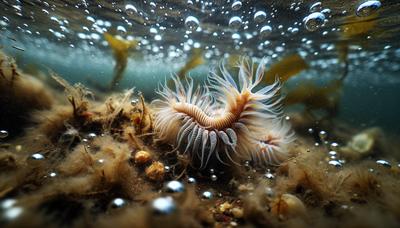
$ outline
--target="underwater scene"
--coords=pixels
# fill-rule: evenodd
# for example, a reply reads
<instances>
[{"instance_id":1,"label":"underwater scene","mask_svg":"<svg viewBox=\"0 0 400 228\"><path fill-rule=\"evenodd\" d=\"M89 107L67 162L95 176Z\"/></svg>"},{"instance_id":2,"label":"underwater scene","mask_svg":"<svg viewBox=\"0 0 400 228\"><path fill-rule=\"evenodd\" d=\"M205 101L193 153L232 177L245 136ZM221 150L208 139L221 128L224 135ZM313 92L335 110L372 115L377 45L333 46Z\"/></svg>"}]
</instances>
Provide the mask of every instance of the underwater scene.
<instances>
[{"instance_id":1,"label":"underwater scene","mask_svg":"<svg viewBox=\"0 0 400 228\"><path fill-rule=\"evenodd\" d=\"M298 0L101 0L0 0L0 227L297 227L400 227L400 62L400 0L332 0L320 1Z\"/></svg>"}]
</instances>

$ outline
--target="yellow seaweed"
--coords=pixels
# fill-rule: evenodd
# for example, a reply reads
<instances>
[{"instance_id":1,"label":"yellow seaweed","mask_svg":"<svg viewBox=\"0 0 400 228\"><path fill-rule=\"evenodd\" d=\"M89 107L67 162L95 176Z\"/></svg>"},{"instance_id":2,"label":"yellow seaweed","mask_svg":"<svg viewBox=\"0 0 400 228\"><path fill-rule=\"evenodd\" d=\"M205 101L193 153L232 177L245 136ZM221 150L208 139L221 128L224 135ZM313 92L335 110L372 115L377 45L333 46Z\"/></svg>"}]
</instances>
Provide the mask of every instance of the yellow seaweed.
<instances>
[{"instance_id":1,"label":"yellow seaweed","mask_svg":"<svg viewBox=\"0 0 400 228\"><path fill-rule=\"evenodd\" d=\"M334 116L337 114L339 101L340 101L341 90L343 83L343 79L341 79L331 81L328 85L322 87L312 83L305 83L297 87L293 90L289 92L285 98L285 105L303 104L305 107L307 113L313 110L322 109L328 112L329 116Z\"/></svg>"},{"instance_id":2,"label":"yellow seaweed","mask_svg":"<svg viewBox=\"0 0 400 228\"><path fill-rule=\"evenodd\" d=\"M114 71L114 75L111 83L110 86L111 89L114 89L118 82L122 79L124 71L127 65L128 58L129 52L132 48L136 48L138 44L138 40L129 41L121 39L118 38L106 32L104 35L105 40L107 41L113 52L113 53L116 63Z\"/></svg>"},{"instance_id":3,"label":"yellow seaweed","mask_svg":"<svg viewBox=\"0 0 400 228\"><path fill-rule=\"evenodd\" d=\"M284 57L283 59L276 63L270 66L269 69L265 70L264 75L265 83L270 84L274 82L276 77L279 77L280 81L283 82L287 81L288 79L304 70L308 69L309 67L305 61L300 55L296 53L297 54L292 54ZM243 57L239 55L235 54L234 55L230 55L227 61L228 65L232 67L238 65ZM255 64L254 67L257 68L259 64Z\"/></svg>"},{"instance_id":4,"label":"yellow seaweed","mask_svg":"<svg viewBox=\"0 0 400 228\"><path fill-rule=\"evenodd\" d=\"M273 83L275 81L275 77L279 78L281 82L284 82L291 78L292 76L296 75L302 71L309 68L308 64L305 61L299 54L293 54L285 57L281 60L275 64L271 65L269 69L265 71L264 75L265 81L269 84Z\"/></svg>"},{"instance_id":5,"label":"yellow seaweed","mask_svg":"<svg viewBox=\"0 0 400 228\"><path fill-rule=\"evenodd\" d=\"M178 76L181 80L186 76L189 71L205 63L202 50L198 48L193 49L190 59L185 63L185 64L179 71L177 74Z\"/></svg>"}]
</instances>

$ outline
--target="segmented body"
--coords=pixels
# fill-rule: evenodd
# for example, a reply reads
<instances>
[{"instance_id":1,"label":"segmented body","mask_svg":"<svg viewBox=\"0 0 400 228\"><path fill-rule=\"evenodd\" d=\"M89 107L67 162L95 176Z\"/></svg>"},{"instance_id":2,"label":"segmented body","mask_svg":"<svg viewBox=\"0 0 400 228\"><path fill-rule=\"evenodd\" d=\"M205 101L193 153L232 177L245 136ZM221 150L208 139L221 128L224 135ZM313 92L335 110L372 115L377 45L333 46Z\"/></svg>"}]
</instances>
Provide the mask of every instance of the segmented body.
<instances>
[{"instance_id":1,"label":"segmented body","mask_svg":"<svg viewBox=\"0 0 400 228\"><path fill-rule=\"evenodd\" d=\"M174 77L175 91L163 85L158 92L163 98L153 102L156 110L155 119L155 129L160 140L171 143L182 153L188 153L192 159L200 160L200 168L206 167L210 160L215 157L220 162L225 164L238 163L241 159L252 160L259 164L271 164L282 160L282 156L274 157L274 149L266 149L261 145L263 137L273 128L280 125L282 118L281 99L278 93L281 84L277 81L256 91L255 87L262 81L265 61L263 59L254 73L253 66L244 60L239 66L238 85L222 64L220 68L223 77L221 77L212 72L207 79L207 85L194 89L192 80L183 82ZM263 155L258 153L269 153L270 156Z\"/></svg>"}]
</instances>

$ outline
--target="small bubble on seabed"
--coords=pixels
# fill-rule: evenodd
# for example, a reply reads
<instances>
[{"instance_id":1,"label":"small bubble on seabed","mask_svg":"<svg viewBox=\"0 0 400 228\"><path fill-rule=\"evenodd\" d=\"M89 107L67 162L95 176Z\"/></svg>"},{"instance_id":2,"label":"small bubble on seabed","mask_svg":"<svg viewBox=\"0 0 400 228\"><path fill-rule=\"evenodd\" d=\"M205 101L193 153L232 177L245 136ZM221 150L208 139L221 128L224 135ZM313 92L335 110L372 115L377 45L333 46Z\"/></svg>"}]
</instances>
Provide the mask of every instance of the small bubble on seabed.
<instances>
[{"instance_id":1,"label":"small bubble on seabed","mask_svg":"<svg viewBox=\"0 0 400 228\"><path fill-rule=\"evenodd\" d=\"M309 128L308 131L308 133L312 134L314 131L312 128Z\"/></svg>"},{"instance_id":2,"label":"small bubble on seabed","mask_svg":"<svg viewBox=\"0 0 400 228\"><path fill-rule=\"evenodd\" d=\"M31 155L31 159L36 160L44 160L45 158L42 154L38 153L33 154Z\"/></svg>"},{"instance_id":3,"label":"small bubble on seabed","mask_svg":"<svg viewBox=\"0 0 400 228\"><path fill-rule=\"evenodd\" d=\"M273 174L269 172L268 172L264 174L264 177L271 180L275 178L274 174Z\"/></svg>"},{"instance_id":4,"label":"small bubble on seabed","mask_svg":"<svg viewBox=\"0 0 400 228\"><path fill-rule=\"evenodd\" d=\"M8 131L4 130L0 130L0 139L4 139L4 138L8 137Z\"/></svg>"},{"instance_id":5,"label":"small bubble on seabed","mask_svg":"<svg viewBox=\"0 0 400 228\"><path fill-rule=\"evenodd\" d=\"M212 174L210 178L211 178L212 181L217 181L218 177L214 174Z\"/></svg>"},{"instance_id":6,"label":"small bubble on seabed","mask_svg":"<svg viewBox=\"0 0 400 228\"><path fill-rule=\"evenodd\" d=\"M49 173L49 176L52 177L56 177L57 175L57 173L56 172L53 172Z\"/></svg>"},{"instance_id":7,"label":"small bubble on seabed","mask_svg":"<svg viewBox=\"0 0 400 228\"><path fill-rule=\"evenodd\" d=\"M131 105L134 106L136 106L139 102L139 100L137 99L132 99L131 101Z\"/></svg>"},{"instance_id":8,"label":"small bubble on seabed","mask_svg":"<svg viewBox=\"0 0 400 228\"><path fill-rule=\"evenodd\" d=\"M172 197L168 196L169 197L160 197L152 201L151 205L154 213L161 214L165 215L173 213L176 209L176 206L174 201Z\"/></svg>"},{"instance_id":9,"label":"small bubble on seabed","mask_svg":"<svg viewBox=\"0 0 400 228\"><path fill-rule=\"evenodd\" d=\"M319 136L321 140L321 141L325 141L326 137L327 139L327 135L326 131L321 131L319 132Z\"/></svg>"},{"instance_id":10,"label":"small bubble on seabed","mask_svg":"<svg viewBox=\"0 0 400 228\"><path fill-rule=\"evenodd\" d=\"M204 191L202 194L202 198L207 199L211 199L213 196L212 192L208 191Z\"/></svg>"},{"instance_id":11,"label":"small bubble on seabed","mask_svg":"<svg viewBox=\"0 0 400 228\"><path fill-rule=\"evenodd\" d=\"M196 183L196 179L192 177L189 177L187 180L187 182L191 184L195 184Z\"/></svg>"},{"instance_id":12,"label":"small bubble on seabed","mask_svg":"<svg viewBox=\"0 0 400 228\"><path fill-rule=\"evenodd\" d=\"M1 209L5 209L10 208L15 205L17 201L14 199L4 199L4 200L0 202L0 207Z\"/></svg>"},{"instance_id":13,"label":"small bubble on seabed","mask_svg":"<svg viewBox=\"0 0 400 228\"><path fill-rule=\"evenodd\" d=\"M229 27L231 27L233 29L239 29L241 27L242 23L242 19L239 17L237 16L232 17L229 21Z\"/></svg>"},{"instance_id":14,"label":"small bubble on seabed","mask_svg":"<svg viewBox=\"0 0 400 228\"><path fill-rule=\"evenodd\" d=\"M385 160L378 160L377 159L376 164L389 168L391 168L391 166L390 162L389 162Z\"/></svg>"},{"instance_id":15,"label":"small bubble on seabed","mask_svg":"<svg viewBox=\"0 0 400 228\"><path fill-rule=\"evenodd\" d=\"M112 208L120 208L125 206L126 205L126 201L124 199L120 198L116 198L112 200L111 205Z\"/></svg>"},{"instance_id":16,"label":"small bubble on seabed","mask_svg":"<svg viewBox=\"0 0 400 228\"><path fill-rule=\"evenodd\" d=\"M264 21L266 19L267 15L264 11L257 11L254 15L254 20L256 23L260 23Z\"/></svg>"},{"instance_id":17,"label":"small bubble on seabed","mask_svg":"<svg viewBox=\"0 0 400 228\"><path fill-rule=\"evenodd\" d=\"M185 24L186 28L192 31L194 31L198 28L200 23L198 19L196 17L192 16L188 16L185 20Z\"/></svg>"},{"instance_id":18,"label":"small bubble on seabed","mask_svg":"<svg viewBox=\"0 0 400 228\"><path fill-rule=\"evenodd\" d=\"M265 190L266 194L268 197L273 197L275 194L274 190L270 187L266 187L266 190L265 188L266 191Z\"/></svg>"},{"instance_id":19,"label":"small bubble on seabed","mask_svg":"<svg viewBox=\"0 0 400 228\"><path fill-rule=\"evenodd\" d=\"M231 8L233 8L231 9L235 11L238 10L242 7L242 2L240 1L234 1L232 4Z\"/></svg>"},{"instance_id":20,"label":"small bubble on seabed","mask_svg":"<svg viewBox=\"0 0 400 228\"><path fill-rule=\"evenodd\" d=\"M381 2L379 1L366 1L359 5L356 11L356 15L360 17L366 17L371 15L377 11L381 6Z\"/></svg>"},{"instance_id":21,"label":"small bubble on seabed","mask_svg":"<svg viewBox=\"0 0 400 228\"><path fill-rule=\"evenodd\" d=\"M338 148L339 146L339 144L335 142L332 142L330 145L331 149L333 150Z\"/></svg>"},{"instance_id":22,"label":"small bubble on seabed","mask_svg":"<svg viewBox=\"0 0 400 228\"><path fill-rule=\"evenodd\" d=\"M88 139L92 140L98 136L94 133L90 133L87 135Z\"/></svg>"},{"instance_id":23,"label":"small bubble on seabed","mask_svg":"<svg viewBox=\"0 0 400 228\"><path fill-rule=\"evenodd\" d=\"M3 217L8 220L12 220L17 218L18 217L22 214L23 210L21 207L13 207L6 209L3 213Z\"/></svg>"},{"instance_id":24,"label":"small bubble on seabed","mask_svg":"<svg viewBox=\"0 0 400 228\"><path fill-rule=\"evenodd\" d=\"M321 2L317 2L313 4L312 4L309 10L311 11L309 12L317 12L321 11L322 7L322 3Z\"/></svg>"},{"instance_id":25,"label":"small bubble on seabed","mask_svg":"<svg viewBox=\"0 0 400 228\"><path fill-rule=\"evenodd\" d=\"M125 11L127 15L132 15L138 12L135 6L131 5L132 4L127 4L125 7Z\"/></svg>"},{"instance_id":26,"label":"small bubble on seabed","mask_svg":"<svg viewBox=\"0 0 400 228\"><path fill-rule=\"evenodd\" d=\"M180 183L182 182L175 180L171 180L173 181L169 181L165 186L165 188L166 192L175 193L179 192L183 192L184 191L184 187L183 183Z\"/></svg>"},{"instance_id":27,"label":"small bubble on seabed","mask_svg":"<svg viewBox=\"0 0 400 228\"><path fill-rule=\"evenodd\" d=\"M271 34L272 30L271 26L267 25L263 26L260 30L260 35L263 37L269 36Z\"/></svg>"},{"instance_id":28,"label":"small bubble on seabed","mask_svg":"<svg viewBox=\"0 0 400 228\"><path fill-rule=\"evenodd\" d=\"M323 25L324 25L325 21L325 15L319 12L315 12L313 13L312 13L303 19L304 24L306 29L309 31L315 31Z\"/></svg>"},{"instance_id":29,"label":"small bubble on seabed","mask_svg":"<svg viewBox=\"0 0 400 228\"><path fill-rule=\"evenodd\" d=\"M328 153L330 154L328 155L335 156L337 155L337 152L335 151L329 151Z\"/></svg>"},{"instance_id":30,"label":"small bubble on seabed","mask_svg":"<svg viewBox=\"0 0 400 228\"><path fill-rule=\"evenodd\" d=\"M334 166L338 168L342 167L342 165L339 161L335 160L331 160L327 163L330 165Z\"/></svg>"},{"instance_id":31,"label":"small bubble on seabed","mask_svg":"<svg viewBox=\"0 0 400 228\"><path fill-rule=\"evenodd\" d=\"M171 171L171 170L170 166L166 166L168 165L164 166L164 171L167 173Z\"/></svg>"}]
</instances>

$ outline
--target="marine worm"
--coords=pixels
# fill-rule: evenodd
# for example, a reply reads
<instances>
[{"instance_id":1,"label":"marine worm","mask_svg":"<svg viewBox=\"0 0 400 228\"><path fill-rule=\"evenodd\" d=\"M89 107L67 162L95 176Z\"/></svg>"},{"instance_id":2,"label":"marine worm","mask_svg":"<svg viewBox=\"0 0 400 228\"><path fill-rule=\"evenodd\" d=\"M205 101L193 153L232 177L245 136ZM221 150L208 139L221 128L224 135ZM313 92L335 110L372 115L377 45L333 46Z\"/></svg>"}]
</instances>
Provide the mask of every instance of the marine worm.
<instances>
[{"instance_id":1,"label":"marine worm","mask_svg":"<svg viewBox=\"0 0 400 228\"><path fill-rule=\"evenodd\" d=\"M273 84L256 89L263 79L265 59L261 61L254 73L254 64L243 58L238 67L238 84L222 63L220 67L221 77L215 71L211 71L204 86L198 86L194 89L193 82L190 78L182 81L175 77L172 78L175 88L169 88L166 84L161 84L157 92L162 98L153 101L155 112L155 130L159 140L172 144L180 153L187 154L193 160L200 161L199 168L203 169L209 164L210 160L219 162L227 165L240 163L241 160L250 160L261 166L278 164L287 158L284 146L292 140L292 133L288 124L282 118L281 96L279 92L281 85L277 79Z\"/></svg>"}]
</instances>

